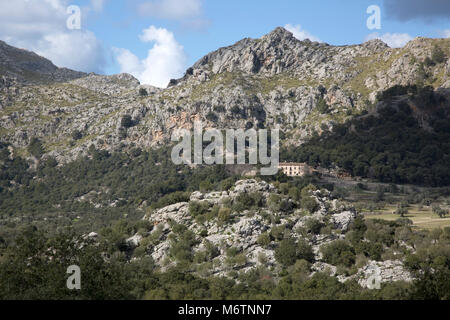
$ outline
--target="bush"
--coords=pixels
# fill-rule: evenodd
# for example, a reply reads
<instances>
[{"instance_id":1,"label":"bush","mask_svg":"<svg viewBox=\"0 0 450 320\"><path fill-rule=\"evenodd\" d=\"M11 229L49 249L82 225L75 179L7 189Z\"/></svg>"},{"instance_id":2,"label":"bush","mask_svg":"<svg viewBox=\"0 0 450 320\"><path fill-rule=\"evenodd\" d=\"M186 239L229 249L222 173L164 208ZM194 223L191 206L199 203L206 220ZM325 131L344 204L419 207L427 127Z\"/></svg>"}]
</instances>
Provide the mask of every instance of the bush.
<instances>
[{"instance_id":1,"label":"bush","mask_svg":"<svg viewBox=\"0 0 450 320\"><path fill-rule=\"evenodd\" d=\"M44 149L41 141L37 138L33 138L30 143L28 147L28 152L38 159L40 159L44 153Z\"/></svg>"},{"instance_id":2,"label":"bush","mask_svg":"<svg viewBox=\"0 0 450 320\"><path fill-rule=\"evenodd\" d=\"M178 191L166 195L159 199L156 203L152 204L152 209L157 209L165 207L174 204L182 202L188 202L190 198L190 192L186 192Z\"/></svg>"},{"instance_id":3,"label":"bush","mask_svg":"<svg viewBox=\"0 0 450 320\"><path fill-rule=\"evenodd\" d=\"M275 253L275 259L285 267L293 265L296 262L297 258L297 246L294 240L290 238L291 239L285 239L281 241L279 246L276 248Z\"/></svg>"},{"instance_id":4,"label":"bush","mask_svg":"<svg viewBox=\"0 0 450 320\"><path fill-rule=\"evenodd\" d=\"M229 221L231 217L231 209L229 208L223 207L219 209L218 215L218 219L220 222L224 222L224 223Z\"/></svg>"},{"instance_id":5,"label":"bush","mask_svg":"<svg viewBox=\"0 0 450 320\"><path fill-rule=\"evenodd\" d=\"M311 214L315 212L318 208L319 206L316 200L313 198L309 196L307 197L303 197L301 201L301 204L302 208L308 210Z\"/></svg>"},{"instance_id":6,"label":"bush","mask_svg":"<svg viewBox=\"0 0 450 320\"><path fill-rule=\"evenodd\" d=\"M299 240L297 247L297 259L301 260L302 259L307 261L313 263L315 259L315 256L311 246L310 246L308 242L303 240Z\"/></svg>"},{"instance_id":7,"label":"bush","mask_svg":"<svg viewBox=\"0 0 450 320\"><path fill-rule=\"evenodd\" d=\"M78 140L82 139L83 135L81 131L77 130L74 130L72 133L72 139L76 141L77 140Z\"/></svg>"},{"instance_id":8,"label":"bush","mask_svg":"<svg viewBox=\"0 0 450 320\"><path fill-rule=\"evenodd\" d=\"M275 240L281 241L284 237L285 232L286 228L284 225L280 225L282 226L276 226L272 227L271 231L270 232L270 236Z\"/></svg>"},{"instance_id":9,"label":"bush","mask_svg":"<svg viewBox=\"0 0 450 320\"><path fill-rule=\"evenodd\" d=\"M140 88L139 90L139 94L141 97L144 96L148 96L148 93L146 89L144 88Z\"/></svg>"},{"instance_id":10,"label":"bush","mask_svg":"<svg viewBox=\"0 0 450 320\"><path fill-rule=\"evenodd\" d=\"M435 45L432 51L432 54L431 59L437 64L439 64L445 62L446 57L444 52L443 51L439 46Z\"/></svg>"},{"instance_id":11,"label":"bush","mask_svg":"<svg viewBox=\"0 0 450 320\"><path fill-rule=\"evenodd\" d=\"M271 241L270 236L268 233L262 233L262 234L258 236L257 242L260 246L264 248L268 246L269 245Z\"/></svg>"},{"instance_id":12,"label":"bush","mask_svg":"<svg viewBox=\"0 0 450 320\"><path fill-rule=\"evenodd\" d=\"M210 207L208 202L192 201L189 204L189 214L190 212L191 216L196 217L202 215L203 215L208 212L209 208Z\"/></svg>"},{"instance_id":13,"label":"bush","mask_svg":"<svg viewBox=\"0 0 450 320\"><path fill-rule=\"evenodd\" d=\"M329 106L326 102L321 96L317 101L316 103L317 109L321 114L326 114L330 112Z\"/></svg>"},{"instance_id":14,"label":"bush","mask_svg":"<svg viewBox=\"0 0 450 320\"><path fill-rule=\"evenodd\" d=\"M322 252L324 261L328 263L336 266L341 265L348 267L352 266L355 262L355 250L347 241L343 240L337 240L325 245L320 248L321 252Z\"/></svg>"},{"instance_id":15,"label":"bush","mask_svg":"<svg viewBox=\"0 0 450 320\"><path fill-rule=\"evenodd\" d=\"M212 122L217 122L219 118L218 117L216 113L215 115L215 113L211 111L206 115L206 119Z\"/></svg>"},{"instance_id":16,"label":"bush","mask_svg":"<svg viewBox=\"0 0 450 320\"><path fill-rule=\"evenodd\" d=\"M316 234L320 234L321 230L325 225L317 219L311 218L312 219L308 219L305 224L305 227L308 233Z\"/></svg>"},{"instance_id":17,"label":"bush","mask_svg":"<svg viewBox=\"0 0 450 320\"><path fill-rule=\"evenodd\" d=\"M234 208L235 210L239 212L252 209L254 207L261 207L263 204L263 198L261 194L259 193L243 193L238 196L235 201Z\"/></svg>"},{"instance_id":18,"label":"bush","mask_svg":"<svg viewBox=\"0 0 450 320\"><path fill-rule=\"evenodd\" d=\"M133 126L134 124L134 123L131 116L129 115L124 115L121 120L121 126L124 128L129 128Z\"/></svg>"}]
</instances>

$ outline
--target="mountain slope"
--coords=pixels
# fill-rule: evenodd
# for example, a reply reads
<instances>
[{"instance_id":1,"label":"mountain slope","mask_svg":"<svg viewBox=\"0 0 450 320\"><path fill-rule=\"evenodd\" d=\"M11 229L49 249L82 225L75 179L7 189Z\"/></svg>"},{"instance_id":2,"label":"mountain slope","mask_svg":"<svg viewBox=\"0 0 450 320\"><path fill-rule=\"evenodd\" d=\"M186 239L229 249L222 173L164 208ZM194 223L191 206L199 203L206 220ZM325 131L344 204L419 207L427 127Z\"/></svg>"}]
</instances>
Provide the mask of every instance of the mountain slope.
<instances>
[{"instance_id":1,"label":"mountain slope","mask_svg":"<svg viewBox=\"0 0 450 320\"><path fill-rule=\"evenodd\" d=\"M34 136L43 141L45 152L63 162L71 161L80 154L86 154L91 144L99 149L114 150L127 146L153 147L167 144L174 128L191 128L194 119L202 120L206 127L227 128L249 128L280 127L284 133L283 144L299 145L304 142L315 132L321 132L324 125L331 129L335 126L372 107L376 100L377 94L395 85L407 85L419 82L430 85L434 88L450 87L450 39L433 39L417 38L400 49L391 49L379 40L373 40L360 45L344 46L333 46L295 39L291 33L282 28L278 28L259 39L244 39L233 45L208 54L188 69L184 78L172 80L168 89L158 89L147 86L140 86L138 81L129 75L105 76L92 75L67 82L59 83L6 87L7 92L0 103L0 139L13 145L19 154L27 154L26 148ZM437 63L428 61L438 47L446 59ZM131 116L131 126L124 127L121 120L126 115ZM149 95L139 95L140 89L146 89Z\"/></svg>"},{"instance_id":2,"label":"mountain slope","mask_svg":"<svg viewBox=\"0 0 450 320\"><path fill-rule=\"evenodd\" d=\"M85 73L75 71L65 68L58 68L49 60L29 51L13 47L0 40L0 78L3 77L13 79L19 82L31 84L53 82L64 82L85 76L87 75Z\"/></svg>"}]
</instances>

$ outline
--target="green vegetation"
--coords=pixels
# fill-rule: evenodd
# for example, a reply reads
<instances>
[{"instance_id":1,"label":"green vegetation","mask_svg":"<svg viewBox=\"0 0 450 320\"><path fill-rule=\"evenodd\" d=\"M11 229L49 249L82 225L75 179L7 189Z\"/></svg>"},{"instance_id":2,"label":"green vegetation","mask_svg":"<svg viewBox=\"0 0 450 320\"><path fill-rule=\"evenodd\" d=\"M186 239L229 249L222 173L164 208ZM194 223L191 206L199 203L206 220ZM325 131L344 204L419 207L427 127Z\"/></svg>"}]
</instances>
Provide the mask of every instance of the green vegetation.
<instances>
[{"instance_id":1,"label":"green vegetation","mask_svg":"<svg viewBox=\"0 0 450 320\"><path fill-rule=\"evenodd\" d=\"M129 115L124 115L121 120L121 127L125 128L129 128L133 126L134 126L134 122L131 116Z\"/></svg>"},{"instance_id":2,"label":"green vegetation","mask_svg":"<svg viewBox=\"0 0 450 320\"><path fill-rule=\"evenodd\" d=\"M42 159L36 170L30 169L30 163L20 157L10 158L7 144L0 144L0 236L9 239L17 231L15 226L18 220L20 225L31 223L48 232L52 232L61 227L71 225L79 232L92 232L124 217L132 221L142 218L142 214L138 207L152 209L187 200L191 192L199 189L201 183L206 183L212 189L220 190L225 179L230 177L224 166L191 169L186 166L176 166L171 162L169 148L145 152L139 149L125 153L110 153L91 148L89 157L83 157L63 166L58 166L54 158ZM36 141L32 147L38 149Z\"/></svg>"},{"instance_id":3,"label":"green vegetation","mask_svg":"<svg viewBox=\"0 0 450 320\"><path fill-rule=\"evenodd\" d=\"M446 61L446 56L444 52L439 46L435 45L433 48L432 52L431 59L435 64L438 64L442 63Z\"/></svg>"},{"instance_id":4,"label":"green vegetation","mask_svg":"<svg viewBox=\"0 0 450 320\"><path fill-rule=\"evenodd\" d=\"M40 159L45 152L41 141L37 138L33 138L30 143L27 150L28 150L29 153L38 159Z\"/></svg>"},{"instance_id":5,"label":"green vegetation","mask_svg":"<svg viewBox=\"0 0 450 320\"><path fill-rule=\"evenodd\" d=\"M388 102L388 106L379 109L377 115L370 115L358 117L344 124L337 124L332 131L325 133L321 136L314 136L306 143L300 147L282 150L281 157L284 161L306 162L314 166L319 165L325 167L336 165L355 176L375 179L383 182L404 183L433 186L445 186L450 185L450 136L448 130L450 126L450 109L439 106L443 103L443 98L428 89L420 89L413 87L394 87L379 96ZM399 94L412 92L415 103L422 111L417 117L422 117L422 113L426 113L427 121L434 130L428 130L421 126L412 110L407 103L400 103L395 106L391 100Z\"/></svg>"},{"instance_id":6,"label":"green vegetation","mask_svg":"<svg viewBox=\"0 0 450 320\"><path fill-rule=\"evenodd\" d=\"M343 240L336 240L329 244L322 246L321 249L323 256L324 261L333 265L337 266L342 265L348 267L352 266L355 262L355 250L350 244Z\"/></svg>"},{"instance_id":7,"label":"green vegetation","mask_svg":"<svg viewBox=\"0 0 450 320\"><path fill-rule=\"evenodd\" d=\"M385 255L388 259L389 247L383 248L379 243L402 240L418 249L415 253L405 252L405 264L417 279L412 283L398 282L382 284L380 290L363 289L353 280L342 283L325 272L318 272L310 277L311 248L302 241L296 242L289 238L282 240L276 252L277 260L282 261L285 268L278 274L264 267L260 267L239 275L234 279L222 277L199 277L190 272L193 263L206 263L218 255L218 248L205 241L205 250L194 255L190 248L197 241L185 226L173 225L174 233L170 254L179 263L163 272L156 268L150 257L143 257L126 263L127 246L117 246L114 239L126 237L125 233L135 232L136 228L149 228L149 226L133 226L124 221L106 229L96 242L79 236L67 230L51 236L34 228L24 228L13 243L0 246L0 299L240 299L383 299L449 299L450 281L450 253L449 249L450 227L439 232L405 233L410 228L399 222L388 223L379 221L365 222L359 218L352 224L351 233L354 241L336 240L325 246L322 251L327 262L337 264L343 273L351 273L361 255L371 257ZM82 271L83 283L81 290L70 291L66 287L66 268L72 264L80 265ZM246 258L237 248L229 248L227 252L227 263L234 265L245 263ZM376 230L380 234L374 239L368 235ZM359 237L369 236L366 242L356 241Z\"/></svg>"},{"instance_id":8,"label":"green vegetation","mask_svg":"<svg viewBox=\"0 0 450 320\"><path fill-rule=\"evenodd\" d=\"M144 88L140 88L139 91L139 95L142 97L148 96L148 93L146 89Z\"/></svg>"}]
</instances>

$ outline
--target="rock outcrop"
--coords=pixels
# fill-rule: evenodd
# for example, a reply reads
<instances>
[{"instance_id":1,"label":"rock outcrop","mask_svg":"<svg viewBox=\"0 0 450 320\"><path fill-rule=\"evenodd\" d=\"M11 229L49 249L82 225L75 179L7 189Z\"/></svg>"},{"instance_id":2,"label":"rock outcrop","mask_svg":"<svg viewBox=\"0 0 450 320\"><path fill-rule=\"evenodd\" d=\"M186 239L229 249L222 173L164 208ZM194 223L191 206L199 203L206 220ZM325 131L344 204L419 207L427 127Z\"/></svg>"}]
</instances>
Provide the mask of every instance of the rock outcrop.
<instances>
[{"instance_id":1,"label":"rock outcrop","mask_svg":"<svg viewBox=\"0 0 450 320\"><path fill-rule=\"evenodd\" d=\"M188 69L184 78L173 80L167 90L141 85L134 77L125 74L110 76L90 75L57 68L49 61L29 52L0 43L0 75L5 75L0 82L0 140L11 144L16 148L24 148L34 136L44 141L46 153L61 162L71 161L80 154L86 154L90 144L99 149L115 150L124 146L157 147L168 143L173 130L180 128L191 129L194 120L202 120L205 127L224 128L280 128L285 134L284 144L300 144L314 132L322 132L323 125L329 128L370 107L377 93L395 85L413 84L425 72L430 85L443 89L450 85L450 39L436 39L416 38L403 48L392 49L379 40L372 40L361 45L333 46L323 43L297 40L290 32L281 27L258 39L244 39L231 46L219 49L205 56ZM446 54L446 60L441 63L427 65L423 63L437 45ZM126 114L132 117L132 127L122 128L121 120ZM71 136L74 131L81 132L83 139L75 140Z\"/></svg>"},{"instance_id":2,"label":"rock outcrop","mask_svg":"<svg viewBox=\"0 0 450 320\"><path fill-rule=\"evenodd\" d=\"M350 276L337 275L337 267L325 262L320 251L320 247L339 239L344 239L350 223L354 220L357 214L354 209L331 198L330 193L324 190L311 191L311 196L318 204L317 210L311 214L300 208L284 211L273 204L274 197L288 201L292 201L280 194L274 186L266 182L251 179L239 181L228 191L204 193L197 191L192 193L189 202L176 203L148 213L144 218L155 227L149 234L135 236L127 240L132 248L141 246L146 255L151 256L157 266L164 270L168 267L175 265L179 262L175 249L185 237L189 238L191 248L187 249L193 256L192 271L204 276L229 276L230 271L244 273L260 266L280 271L283 267L276 258L276 251L279 245L279 239L270 238L279 236L305 242L311 247L314 254L314 262L311 266L311 276L316 272L325 272L337 277L341 283L355 278L362 286L366 286L371 277L370 272L374 266L378 272L377 279L380 283L403 280L411 282L411 276L404 269L400 261L386 261L380 262L370 261L354 275ZM262 205L238 210L233 204L243 195L259 195ZM304 225L311 219L321 222L324 228L330 228L327 232L318 234L307 230ZM204 204L208 213L200 220L191 210L192 203ZM226 220L221 216L222 208L230 208Z\"/></svg>"}]
</instances>

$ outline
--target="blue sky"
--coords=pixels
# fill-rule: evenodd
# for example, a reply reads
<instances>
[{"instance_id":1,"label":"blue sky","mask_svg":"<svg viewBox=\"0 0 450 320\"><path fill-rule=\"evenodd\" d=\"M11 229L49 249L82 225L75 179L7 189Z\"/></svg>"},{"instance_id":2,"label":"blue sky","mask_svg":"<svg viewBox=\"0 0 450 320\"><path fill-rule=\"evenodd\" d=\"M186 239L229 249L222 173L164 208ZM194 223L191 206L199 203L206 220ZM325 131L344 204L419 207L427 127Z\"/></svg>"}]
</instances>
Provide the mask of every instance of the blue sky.
<instances>
[{"instance_id":1,"label":"blue sky","mask_svg":"<svg viewBox=\"0 0 450 320\"><path fill-rule=\"evenodd\" d=\"M70 33L61 29L58 34L52 31L60 20L37 35L18 33L20 21L35 19L38 27L38 20L45 18L36 15L13 21L9 25L4 21L14 15L6 11L0 23L0 38L47 56L59 66L77 67L81 70L112 74L124 71L132 73L145 82L163 83L169 75L175 77L204 55L220 47L232 44L245 37L258 38L277 27L289 24L297 29L300 39L307 35L333 45L364 43L369 38L380 37L392 46L401 46L408 40L418 36L431 37L450 37L450 1L446 0L349 0L318 0L314 1L282 0L273 1L265 0L129 0L52 0L61 6L55 14L65 15L64 6L77 5L82 8L82 19L81 30ZM370 15L365 11L371 4L381 7L381 30L369 30L365 24ZM62 56L62 52L81 51L84 42L86 57L74 58L72 63ZM40 2L44 12L50 0L16 0L27 6ZM63 36L68 41L64 48L58 48L60 40ZM45 41L51 41L51 46L42 47ZM160 47L150 53L155 44ZM36 37L42 37L42 41L37 41ZM0 0L5 4L8 0ZM169 57L163 57L167 52ZM44 32L53 32L49 35Z\"/></svg>"}]
</instances>

